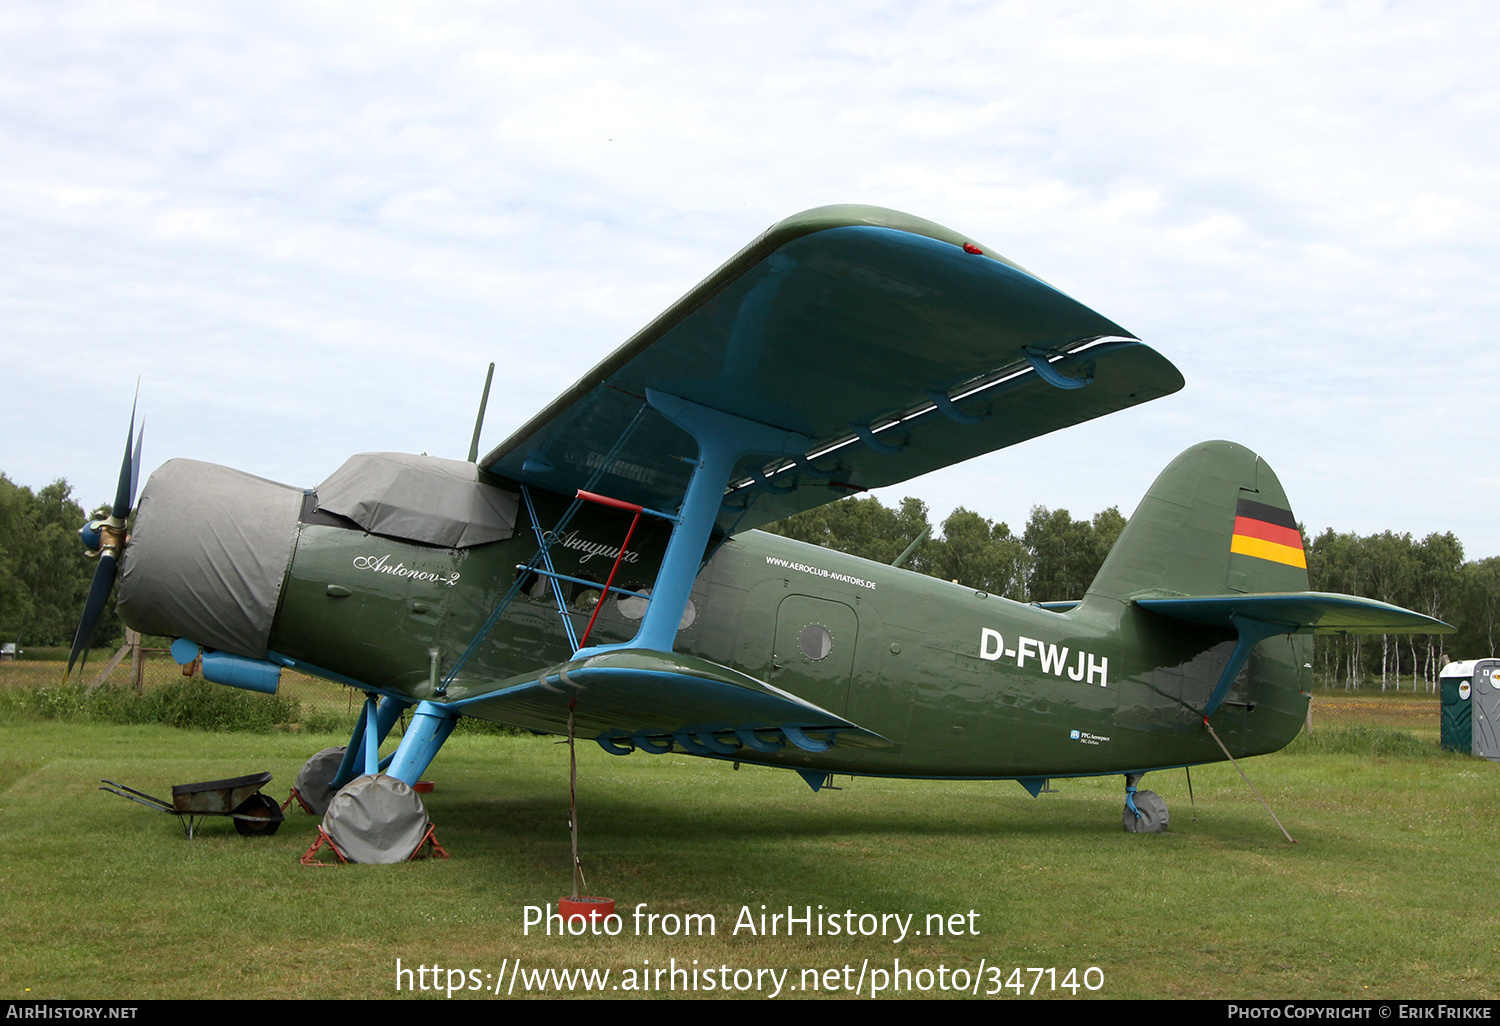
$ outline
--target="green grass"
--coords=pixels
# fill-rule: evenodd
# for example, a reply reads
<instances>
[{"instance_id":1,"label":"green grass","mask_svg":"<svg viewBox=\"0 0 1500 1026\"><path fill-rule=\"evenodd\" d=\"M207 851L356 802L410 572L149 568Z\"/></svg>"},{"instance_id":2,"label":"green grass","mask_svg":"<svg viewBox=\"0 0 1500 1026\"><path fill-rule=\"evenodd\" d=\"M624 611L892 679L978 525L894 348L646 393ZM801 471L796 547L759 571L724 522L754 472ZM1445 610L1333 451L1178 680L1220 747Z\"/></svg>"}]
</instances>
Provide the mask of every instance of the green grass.
<instances>
[{"instance_id":1,"label":"green grass","mask_svg":"<svg viewBox=\"0 0 1500 1026\"><path fill-rule=\"evenodd\" d=\"M1410 732L1383 727L1355 724L1348 726L1324 727L1311 733L1304 731L1282 751L1286 754L1319 754L1385 757L1395 756L1414 757L1425 757L1433 754L1434 742Z\"/></svg>"},{"instance_id":2,"label":"green grass","mask_svg":"<svg viewBox=\"0 0 1500 1026\"><path fill-rule=\"evenodd\" d=\"M241 839L226 820L209 822L200 838L185 841L172 818L95 790L102 776L162 795L173 784L271 769L279 799L309 753L344 740L334 735L222 733L22 719L0 726L0 985L6 998L394 997L396 962L494 973L517 957L529 968L635 969L668 965L787 970L875 967L956 968L1100 967L1105 997L1270 998L1495 998L1500 989L1490 965L1496 885L1474 863L1494 847L1500 814L1500 766L1442 753L1353 757L1306 751L1248 760L1245 769L1300 843L1288 845L1230 766L1195 769L1196 823L1182 771L1151 774L1144 783L1170 802L1173 828L1165 835L1128 835L1120 830L1121 780L1055 781L1060 793L1032 799L1013 783L838 779L841 790L812 794L794 774L674 756L614 758L581 745L579 779L584 867L592 890L659 913L713 913L716 937L640 937L581 938L522 935L523 906L550 902L569 890L566 747L533 737L455 736L433 766L429 810L452 859L388 867L302 868L297 859L316 836L315 820L295 813L273 838ZM871 938L730 935L741 907L889 913L977 913L978 936Z\"/></svg>"}]
</instances>

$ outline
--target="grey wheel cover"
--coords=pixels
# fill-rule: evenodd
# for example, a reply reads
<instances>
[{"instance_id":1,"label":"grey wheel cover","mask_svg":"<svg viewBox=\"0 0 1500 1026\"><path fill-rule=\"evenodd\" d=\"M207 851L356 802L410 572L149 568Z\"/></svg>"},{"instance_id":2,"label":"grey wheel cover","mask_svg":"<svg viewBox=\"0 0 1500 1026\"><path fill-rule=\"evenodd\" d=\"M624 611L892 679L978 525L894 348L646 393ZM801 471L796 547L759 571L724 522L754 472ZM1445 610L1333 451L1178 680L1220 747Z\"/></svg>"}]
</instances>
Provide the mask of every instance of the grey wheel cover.
<instances>
[{"instance_id":1,"label":"grey wheel cover","mask_svg":"<svg viewBox=\"0 0 1500 1026\"><path fill-rule=\"evenodd\" d=\"M1123 813L1123 827L1127 832L1142 833L1165 832L1169 818L1166 803L1157 793L1147 790L1140 790L1134 795L1134 803L1140 815L1136 816L1127 805Z\"/></svg>"},{"instance_id":2,"label":"grey wheel cover","mask_svg":"<svg viewBox=\"0 0 1500 1026\"><path fill-rule=\"evenodd\" d=\"M315 815L321 816L325 814L335 793L330 787L342 762L345 751L345 747L331 747L318 752L306 762L295 780L294 787L302 799Z\"/></svg>"},{"instance_id":3,"label":"grey wheel cover","mask_svg":"<svg viewBox=\"0 0 1500 1026\"><path fill-rule=\"evenodd\" d=\"M360 776L341 789L331 802L322 822L322 828L346 858L358 863L387 864L402 862L411 857L425 835L430 822L419 798L408 785L396 778L382 774Z\"/></svg>"}]
</instances>

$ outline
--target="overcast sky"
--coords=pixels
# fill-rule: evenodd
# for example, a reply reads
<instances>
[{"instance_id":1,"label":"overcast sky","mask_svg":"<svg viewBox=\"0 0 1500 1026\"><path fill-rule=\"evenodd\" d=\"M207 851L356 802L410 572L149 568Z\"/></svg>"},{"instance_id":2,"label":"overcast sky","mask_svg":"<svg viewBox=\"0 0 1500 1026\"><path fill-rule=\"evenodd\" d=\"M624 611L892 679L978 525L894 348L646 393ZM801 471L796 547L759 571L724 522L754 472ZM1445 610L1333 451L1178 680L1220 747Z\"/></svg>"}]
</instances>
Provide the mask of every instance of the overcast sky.
<instances>
[{"instance_id":1,"label":"overcast sky","mask_svg":"<svg viewBox=\"0 0 1500 1026\"><path fill-rule=\"evenodd\" d=\"M744 3L182 4L8 0L0 23L0 472L33 488L65 476L86 506L111 496L137 374L147 426L145 470L175 455L218 462L295 485L316 485L354 451L395 450L464 458L487 362L498 367L482 448L488 449L769 224L805 208L844 201L888 206L940 222L1013 259L1132 331L1179 365L1188 383L1178 395L908 483L882 498L919 495L939 518L959 504L1020 529L1034 503L1087 515L1115 503L1128 515L1157 472L1184 447L1208 437L1242 441L1267 458L1309 530L1455 532L1472 558L1500 555L1495 417L1500 117L1500 17L1491 3Z\"/></svg>"}]
</instances>

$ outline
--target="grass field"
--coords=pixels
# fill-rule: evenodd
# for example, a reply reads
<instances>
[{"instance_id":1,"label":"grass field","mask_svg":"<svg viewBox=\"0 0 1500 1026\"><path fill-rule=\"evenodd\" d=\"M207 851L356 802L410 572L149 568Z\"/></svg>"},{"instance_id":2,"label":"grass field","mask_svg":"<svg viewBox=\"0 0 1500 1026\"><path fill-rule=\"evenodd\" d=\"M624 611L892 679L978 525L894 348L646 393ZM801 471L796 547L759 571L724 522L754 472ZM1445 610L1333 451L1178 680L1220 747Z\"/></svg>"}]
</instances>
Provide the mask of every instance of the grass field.
<instances>
[{"instance_id":1,"label":"grass field","mask_svg":"<svg viewBox=\"0 0 1500 1026\"><path fill-rule=\"evenodd\" d=\"M1146 778L1172 805L1170 833L1132 836L1120 831L1121 780L1056 781L1059 792L1032 799L1014 784L856 779L814 796L795 775L676 756L611 758L591 744L579 747L582 851L592 890L615 897L627 917L620 937L551 937L523 933L524 907L553 901L568 889L566 748L534 737L455 736L430 772L438 787L426 804L453 859L387 867L306 868L297 861L317 833L314 819L296 813L273 838L241 839L224 819L187 841L172 818L95 790L102 776L161 794L173 784L271 769L280 799L308 754L344 738L291 732L255 735L18 719L0 726L0 980L6 998L397 997L397 967L442 966L442 979L492 986L501 973L545 970L609 970L607 996L639 995L643 969L715 970L750 996L769 996L781 972L781 997L845 992L864 973L862 992L900 960L907 986L950 997L956 969L982 994L1009 982L1051 997L1069 997L1067 970L1098 967L1077 997L1301 998L1497 997L1492 965L1494 886L1482 868L1500 823L1500 766L1443 753L1384 759L1285 753L1248 761L1246 769L1300 843L1288 845L1228 765L1195 770L1196 822L1181 771ZM959 936L759 936L733 930L742 908L904 915L961 915ZM630 911L641 901L658 914L713 914L714 936L635 937Z\"/></svg>"},{"instance_id":2,"label":"grass field","mask_svg":"<svg viewBox=\"0 0 1500 1026\"><path fill-rule=\"evenodd\" d=\"M1314 693L1312 704L1312 731L1358 725L1404 731L1434 745L1438 744L1441 729L1440 700L1436 695L1403 693L1399 694L1324 692Z\"/></svg>"}]
</instances>

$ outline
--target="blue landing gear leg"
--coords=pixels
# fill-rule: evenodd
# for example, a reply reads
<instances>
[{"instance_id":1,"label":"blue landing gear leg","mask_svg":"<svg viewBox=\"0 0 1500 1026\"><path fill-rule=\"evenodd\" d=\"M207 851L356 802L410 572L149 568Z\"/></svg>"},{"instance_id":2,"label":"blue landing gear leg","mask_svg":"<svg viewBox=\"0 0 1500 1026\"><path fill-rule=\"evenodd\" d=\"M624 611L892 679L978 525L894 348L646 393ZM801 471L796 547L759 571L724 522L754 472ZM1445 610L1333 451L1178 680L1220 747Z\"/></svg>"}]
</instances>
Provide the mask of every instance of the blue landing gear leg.
<instances>
[{"instance_id":1,"label":"blue landing gear leg","mask_svg":"<svg viewBox=\"0 0 1500 1026\"><path fill-rule=\"evenodd\" d=\"M411 703L387 697L376 699L372 696L367 700L353 731L338 770L330 785L336 791L360 774L379 772L371 767L372 755L378 760L378 747L385 739L403 711L411 707ZM374 711L373 722L371 717L372 707Z\"/></svg>"},{"instance_id":2,"label":"blue landing gear leg","mask_svg":"<svg viewBox=\"0 0 1500 1026\"><path fill-rule=\"evenodd\" d=\"M378 746L386 737L403 711L412 704L381 697L372 720L370 712L375 700L367 700L354 729L348 746L324 749L310 758L299 773L293 788L304 808L314 815L323 817L334 794L351 780L366 770L366 749L378 753Z\"/></svg>"},{"instance_id":3,"label":"blue landing gear leg","mask_svg":"<svg viewBox=\"0 0 1500 1026\"><path fill-rule=\"evenodd\" d=\"M411 723L389 765L388 774L414 787L456 725L458 715L442 705L425 701L418 704Z\"/></svg>"},{"instance_id":4,"label":"blue landing gear leg","mask_svg":"<svg viewBox=\"0 0 1500 1026\"><path fill-rule=\"evenodd\" d=\"M1144 773L1126 774L1126 800L1122 820L1123 830L1136 833L1164 832L1168 824L1168 810L1165 802L1157 793L1147 790L1139 790L1138 785Z\"/></svg>"}]
</instances>

